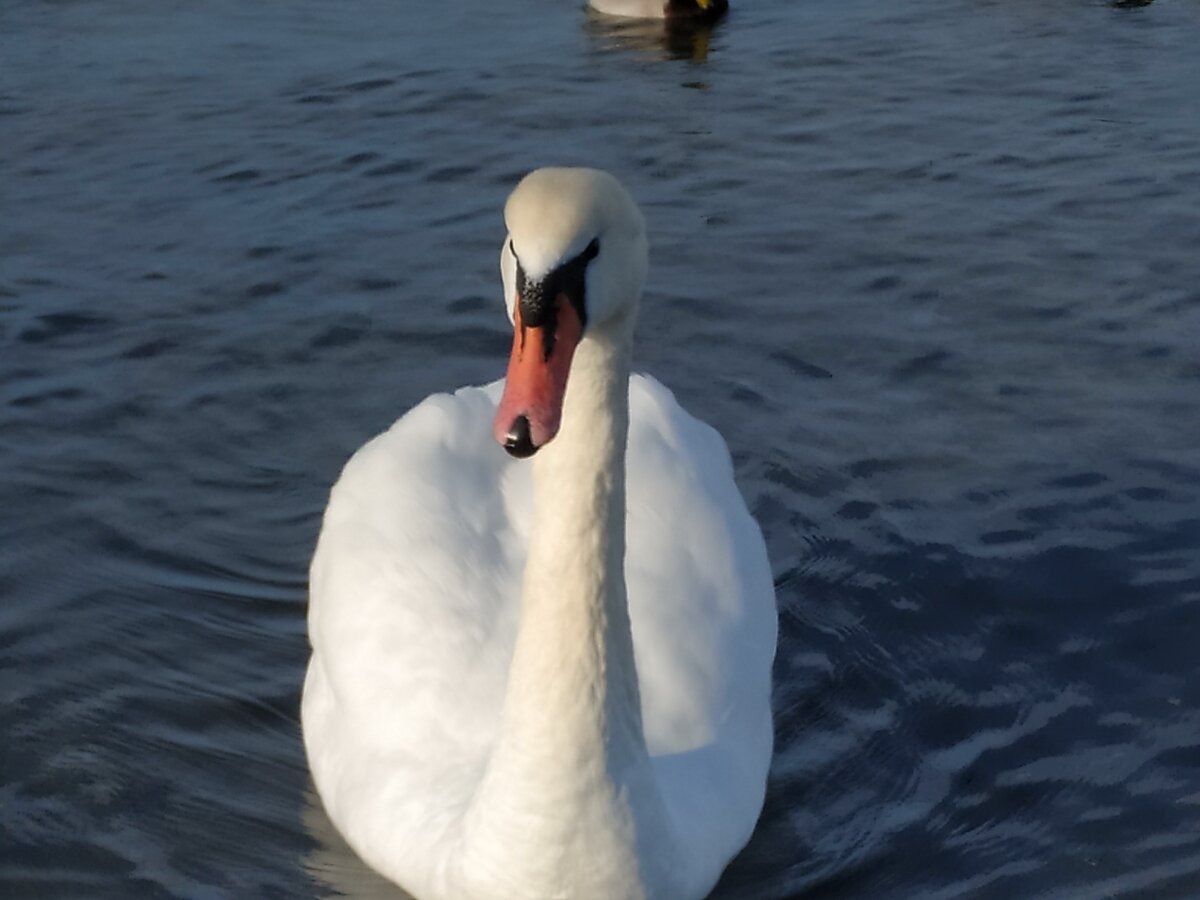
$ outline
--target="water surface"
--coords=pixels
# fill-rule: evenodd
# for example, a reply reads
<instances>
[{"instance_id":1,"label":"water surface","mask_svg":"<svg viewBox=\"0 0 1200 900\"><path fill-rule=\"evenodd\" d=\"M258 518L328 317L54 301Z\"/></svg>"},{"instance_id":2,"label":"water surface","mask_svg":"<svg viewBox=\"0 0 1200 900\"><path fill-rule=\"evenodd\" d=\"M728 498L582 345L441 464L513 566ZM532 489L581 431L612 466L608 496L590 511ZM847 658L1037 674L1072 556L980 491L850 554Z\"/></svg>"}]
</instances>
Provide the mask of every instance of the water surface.
<instances>
[{"instance_id":1,"label":"water surface","mask_svg":"<svg viewBox=\"0 0 1200 900\"><path fill-rule=\"evenodd\" d=\"M645 207L652 235L652 268L638 333L637 360L728 438L740 484L767 536L778 585L782 635L776 667L777 752L761 827L716 891L719 898L1195 897L1200 891L1200 451L1200 8L1180 0L1127 9L1096 2L746 0L714 33L668 37L646 27L617 27L558 0L430 4L416 17L394 2L15 2L0 11L0 893L7 898L397 898L341 845L311 794L296 721L305 645L305 573L328 488L351 451L428 393L501 376L508 343L496 268L503 198L524 171L546 163L593 164L616 171Z\"/></svg>"}]
</instances>

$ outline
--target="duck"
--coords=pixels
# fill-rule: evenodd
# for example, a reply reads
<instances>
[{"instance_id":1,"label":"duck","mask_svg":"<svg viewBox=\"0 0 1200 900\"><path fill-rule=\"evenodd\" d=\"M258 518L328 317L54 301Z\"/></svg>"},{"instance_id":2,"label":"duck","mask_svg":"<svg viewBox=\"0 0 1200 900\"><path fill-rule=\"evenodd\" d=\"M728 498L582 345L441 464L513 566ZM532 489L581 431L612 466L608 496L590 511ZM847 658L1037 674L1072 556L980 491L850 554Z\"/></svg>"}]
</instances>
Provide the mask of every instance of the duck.
<instances>
[{"instance_id":1,"label":"duck","mask_svg":"<svg viewBox=\"0 0 1200 900\"><path fill-rule=\"evenodd\" d=\"M588 6L597 12L611 16L629 18L664 19L681 22L691 21L700 22L711 22L723 16L728 10L728 0L589 0Z\"/></svg>"},{"instance_id":2,"label":"duck","mask_svg":"<svg viewBox=\"0 0 1200 900\"><path fill-rule=\"evenodd\" d=\"M308 629L312 651L300 702L303 738L314 786L333 825L364 862L420 900L692 900L708 895L731 859L749 840L762 809L772 751L771 670L778 636L774 586L764 539L734 481L730 452L718 431L687 413L659 380L631 372L634 326L649 262L645 223L638 206L613 174L587 168L543 168L525 175L507 199L500 271L513 339L504 380L428 397L355 452L332 488L311 565Z\"/></svg>"}]
</instances>

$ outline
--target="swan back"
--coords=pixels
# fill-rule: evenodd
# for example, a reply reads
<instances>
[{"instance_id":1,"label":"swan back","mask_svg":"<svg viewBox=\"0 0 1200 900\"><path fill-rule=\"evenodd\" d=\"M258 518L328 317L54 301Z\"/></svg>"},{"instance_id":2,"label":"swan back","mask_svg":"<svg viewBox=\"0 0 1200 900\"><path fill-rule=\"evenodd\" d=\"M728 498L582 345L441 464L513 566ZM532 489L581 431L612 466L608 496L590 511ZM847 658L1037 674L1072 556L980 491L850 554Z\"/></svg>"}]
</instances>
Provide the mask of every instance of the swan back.
<instances>
[{"instance_id":1,"label":"swan back","mask_svg":"<svg viewBox=\"0 0 1200 900\"><path fill-rule=\"evenodd\" d=\"M305 737L314 778L331 818L361 857L423 898L452 897L460 829L501 727L500 715L518 624L517 598L531 531L532 467L503 453L492 442L488 422L504 384L432 396L355 454L332 493L313 564L310 628L315 650L304 694ZM684 867L668 899L705 896L733 853L746 842L761 808L772 743L770 680L776 629L773 587L763 539L735 485L726 444L713 429L689 415L657 380L635 374L629 385L630 414L626 578L647 748L677 842L670 855ZM650 857L666 855L666 848L648 847Z\"/></svg>"}]
</instances>

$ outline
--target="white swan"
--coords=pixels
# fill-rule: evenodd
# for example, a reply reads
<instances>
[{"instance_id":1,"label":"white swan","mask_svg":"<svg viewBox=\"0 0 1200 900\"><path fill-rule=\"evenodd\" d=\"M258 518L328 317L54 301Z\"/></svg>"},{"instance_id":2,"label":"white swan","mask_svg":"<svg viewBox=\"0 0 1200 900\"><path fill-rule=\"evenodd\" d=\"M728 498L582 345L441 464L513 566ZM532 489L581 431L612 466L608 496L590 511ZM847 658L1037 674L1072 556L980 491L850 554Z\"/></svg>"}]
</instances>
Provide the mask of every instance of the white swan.
<instances>
[{"instance_id":1,"label":"white swan","mask_svg":"<svg viewBox=\"0 0 1200 900\"><path fill-rule=\"evenodd\" d=\"M630 374L631 338L648 256L641 213L612 175L587 169L540 169L525 177L506 204L501 269L515 336L506 382L430 397L353 455L332 492L312 566L309 626L313 652L301 703L305 743L315 784L332 821L366 862L423 900L700 899L751 834L762 805L772 742L770 678L777 626L773 586L762 537L733 482L728 452L718 433L684 412L659 382Z\"/></svg>"},{"instance_id":2,"label":"white swan","mask_svg":"<svg viewBox=\"0 0 1200 900\"><path fill-rule=\"evenodd\" d=\"M630 18L652 18L713 20L724 14L728 8L728 0L589 0L589 6L596 11L607 15Z\"/></svg>"}]
</instances>

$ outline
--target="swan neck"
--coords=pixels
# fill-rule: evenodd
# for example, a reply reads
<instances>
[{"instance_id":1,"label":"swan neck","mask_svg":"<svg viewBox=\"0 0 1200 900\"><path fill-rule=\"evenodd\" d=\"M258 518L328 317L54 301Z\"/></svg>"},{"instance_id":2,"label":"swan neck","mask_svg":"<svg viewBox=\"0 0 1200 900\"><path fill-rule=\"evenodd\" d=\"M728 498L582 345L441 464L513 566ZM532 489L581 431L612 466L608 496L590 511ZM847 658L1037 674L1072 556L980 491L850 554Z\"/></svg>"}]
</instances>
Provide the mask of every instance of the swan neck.
<instances>
[{"instance_id":1,"label":"swan neck","mask_svg":"<svg viewBox=\"0 0 1200 900\"><path fill-rule=\"evenodd\" d=\"M523 587L520 631L510 690L520 690L527 685L520 678L527 664L534 680L527 686L537 694L528 701L544 708L548 691L562 706L555 714L559 725L573 720L580 729L579 740L601 740L613 764L619 751L645 755L624 575L625 541L625 456L628 428L629 345L625 342L606 340L603 336L584 340L578 347L567 387L560 433L533 460L534 521Z\"/></svg>"},{"instance_id":2,"label":"swan neck","mask_svg":"<svg viewBox=\"0 0 1200 900\"><path fill-rule=\"evenodd\" d=\"M559 433L533 460L534 518L520 604L520 618L498 737L467 819L468 853L479 852L481 870L527 871L531 878L554 880L544 853L529 849L555 847L552 866L588 866L587 859L610 858L634 880L643 877L647 848L659 847L656 865L670 865L666 817L645 742L624 575L625 527L625 450L629 424L628 393L630 350L626 331L623 341L592 335L578 345L568 381Z\"/></svg>"}]
</instances>

